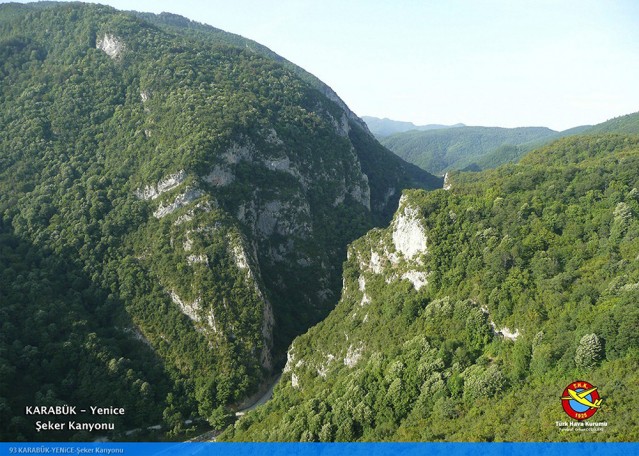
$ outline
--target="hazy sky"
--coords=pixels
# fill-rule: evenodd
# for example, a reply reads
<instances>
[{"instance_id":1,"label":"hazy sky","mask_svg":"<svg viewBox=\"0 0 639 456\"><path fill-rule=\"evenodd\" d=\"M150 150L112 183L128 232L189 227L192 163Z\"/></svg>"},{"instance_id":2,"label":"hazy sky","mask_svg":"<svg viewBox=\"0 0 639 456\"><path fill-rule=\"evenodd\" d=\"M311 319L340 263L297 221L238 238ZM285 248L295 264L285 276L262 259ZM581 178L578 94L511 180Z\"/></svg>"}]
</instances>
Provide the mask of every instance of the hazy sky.
<instances>
[{"instance_id":1,"label":"hazy sky","mask_svg":"<svg viewBox=\"0 0 639 456\"><path fill-rule=\"evenodd\" d=\"M279 1L257 0L157 1L106 0L98 2L119 8L154 12L169 11L257 41L314 74L331 86L357 114L411 121L417 124L437 123L500 126L548 126L555 129L566 129L577 125L597 123L624 114L639 111L639 2L635 0L379 0L287 0Z\"/></svg>"}]
</instances>

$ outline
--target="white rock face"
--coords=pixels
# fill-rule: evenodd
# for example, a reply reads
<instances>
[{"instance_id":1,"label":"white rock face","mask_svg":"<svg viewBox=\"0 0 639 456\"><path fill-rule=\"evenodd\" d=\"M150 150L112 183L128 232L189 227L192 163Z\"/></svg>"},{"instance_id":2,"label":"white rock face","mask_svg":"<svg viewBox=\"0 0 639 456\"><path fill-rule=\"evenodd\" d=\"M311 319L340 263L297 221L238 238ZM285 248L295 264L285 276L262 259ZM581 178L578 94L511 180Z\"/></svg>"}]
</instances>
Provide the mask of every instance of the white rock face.
<instances>
[{"instance_id":1,"label":"white rock face","mask_svg":"<svg viewBox=\"0 0 639 456\"><path fill-rule=\"evenodd\" d=\"M123 331L124 332L131 335L133 338L143 343L152 349L155 350L150 342L144 335L138 327L134 326L130 328L124 328Z\"/></svg>"},{"instance_id":2,"label":"white rock face","mask_svg":"<svg viewBox=\"0 0 639 456\"><path fill-rule=\"evenodd\" d=\"M493 329L494 333L497 335L513 341L517 340L518 336L519 338L520 333L518 329L515 329L513 333L509 328L505 327L498 329L493 321L490 321L490 324Z\"/></svg>"},{"instance_id":3,"label":"white rock face","mask_svg":"<svg viewBox=\"0 0 639 456\"><path fill-rule=\"evenodd\" d=\"M189 204L204 194L201 190L197 189L187 189L185 192L177 196L176 197L173 202L167 205L161 204L158 208L153 214L158 219L170 214L176 210Z\"/></svg>"},{"instance_id":4,"label":"white rock face","mask_svg":"<svg viewBox=\"0 0 639 456\"><path fill-rule=\"evenodd\" d=\"M287 361L283 370L283 374L291 370L293 365L295 361L295 355L293 351L293 345L291 345L291 346L287 352Z\"/></svg>"},{"instance_id":5,"label":"white rock face","mask_svg":"<svg viewBox=\"0 0 639 456\"><path fill-rule=\"evenodd\" d=\"M170 296L173 302L179 307L182 312L192 320L199 323L200 319L198 313L200 310L201 301L198 297L193 303L189 303L183 300L179 296L175 291L171 291Z\"/></svg>"},{"instance_id":6,"label":"white rock face","mask_svg":"<svg viewBox=\"0 0 639 456\"><path fill-rule=\"evenodd\" d=\"M449 177L449 174L445 172L443 184L443 189L449 191L452 187Z\"/></svg>"},{"instance_id":7,"label":"white rock face","mask_svg":"<svg viewBox=\"0 0 639 456\"><path fill-rule=\"evenodd\" d=\"M366 290L366 280L364 276L360 275L358 279L358 289L364 293L360 302L360 306L364 306L370 303L371 301L370 297L367 295Z\"/></svg>"},{"instance_id":8,"label":"white rock face","mask_svg":"<svg viewBox=\"0 0 639 456\"><path fill-rule=\"evenodd\" d=\"M364 276L360 275L358 279L358 286L360 291L365 291L366 289L366 280Z\"/></svg>"},{"instance_id":9,"label":"white rock face","mask_svg":"<svg viewBox=\"0 0 639 456\"><path fill-rule=\"evenodd\" d=\"M392 237L396 250L402 253L406 259L411 259L418 254L427 252L427 237L424 229L419 220L418 210L406 204L402 212L393 223L394 227ZM403 201L400 201L400 208L401 206ZM402 196L402 200L406 199Z\"/></svg>"},{"instance_id":10,"label":"white rock face","mask_svg":"<svg viewBox=\"0 0 639 456\"><path fill-rule=\"evenodd\" d=\"M193 241L190 237L191 232L193 231L187 230L185 234L185 239L183 243L183 251L188 252L192 249L193 245Z\"/></svg>"},{"instance_id":11,"label":"white rock face","mask_svg":"<svg viewBox=\"0 0 639 456\"><path fill-rule=\"evenodd\" d=\"M235 261L236 266L242 270L248 270L249 276L252 276L249 266L248 260L244 250L241 245L233 245L233 254Z\"/></svg>"},{"instance_id":12,"label":"white rock face","mask_svg":"<svg viewBox=\"0 0 639 456\"><path fill-rule=\"evenodd\" d=\"M216 165L208 175L203 178L203 180L217 187L222 187L230 184L234 181L235 177L233 173L229 170Z\"/></svg>"},{"instance_id":13,"label":"white rock face","mask_svg":"<svg viewBox=\"0 0 639 456\"><path fill-rule=\"evenodd\" d=\"M520 334L518 329L517 329L513 332L508 328L504 327L499 330L498 333L499 334L506 338L514 341L518 338Z\"/></svg>"},{"instance_id":14,"label":"white rock face","mask_svg":"<svg viewBox=\"0 0 639 456\"><path fill-rule=\"evenodd\" d=\"M175 188L181 184L186 178L186 173L183 169L177 172L178 173L171 174L157 182L157 190L159 194L167 192Z\"/></svg>"},{"instance_id":15,"label":"white rock face","mask_svg":"<svg viewBox=\"0 0 639 456\"><path fill-rule=\"evenodd\" d=\"M328 358L326 362L321 364L316 370L317 373L320 377L325 378L327 377L328 369L330 365L334 360L335 356L329 353L326 358Z\"/></svg>"},{"instance_id":16,"label":"white rock face","mask_svg":"<svg viewBox=\"0 0 639 456\"><path fill-rule=\"evenodd\" d=\"M145 200L154 200L162 194L171 190L183 183L186 178L186 173L183 169L177 172L178 173L171 174L162 179L155 185L148 185L143 189L138 189L133 193L139 198Z\"/></svg>"},{"instance_id":17,"label":"white rock face","mask_svg":"<svg viewBox=\"0 0 639 456\"><path fill-rule=\"evenodd\" d=\"M179 216L173 224L175 227L186 222L193 220L196 211L201 211L207 213L211 211L213 207L217 207L217 201L214 200L212 204L210 201L204 201L197 204L192 208L188 210L185 214ZM217 227L207 227L206 230L213 230ZM203 229L201 228L195 231L200 231Z\"/></svg>"},{"instance_id":18,"label":"white rock face","mask_svg":"<svg viewBox=\"0 0 639 456\"><path fill-rule=\"evenodd\" d=\"M516 327L513 333L509 328L505 327L498 329L494 321L490 320L489 322L495 334L510 340L514 341L518 338L520 334L519 330ZM484 314L489 315L488 309L484 304L480 309Z\"/></svg>"},{"instance_id":19,"label":"white rock face","mask_svg":"<svg viewBox=\"0 0 639 456\"><path fill-rule=\"evenodd\" d=\"M423 286L427 285L427 276L424 272L411 270L404 273L401 277L402 279L409 280L413 285L418 292Z\"/></svg>"},{"instance_id":20,"label":"white rock face","mask_svg":"<svg viewBox=\"0 0 639 456\"><path fill-rule=\"evenodd\" d=\"M119 57L125 49L125 45L119 38L114 35L110 34L105 34L103 38L97 39L96 44L96 48L101 50L105 52L108 56L114 59Z\"/></svg>"},{"instance_id":21,"label":"white rock face","mask_svg":"<svg viewBox=\"0 0 639 456\"><path fill-rule=\"evenodd\" d=\"M293 373L291 377L291 383L292 387L298 389L299 387L299 380L296 374Z\"/></svg>"},{"instance_id":22,"label":"white rock face","mask_svg":"<svg viewBox=\"0 0 639 456\"><path fill-rule=\"evenodd\" d=\"M299 181L303 188L308 188L308 182L304 177L294 165L291 161L289 157L285 156L286 157L269 158L265 158L260 161L268 170L272 171L276 171L285 172L293 176Z\"/></svg>"},{"instance_id":23,"label":"white rock face","mask_svg":"<svg viewBox=\"0 0 639 456\"><path fill-rule=\"evenodd\" d=\"M371 254L369 266L372 271L376 274L380 274L384 271L383 270L382 258L377 251L371 251Z\"/></svg>"},{"instance_id":24,"label":"white rock face","mask_svg":"<svg viewBox=\"0 0 639 456\"><path fill-rule=\"evenodd\" d=\"M354 367L362 357L364 347L361 343L356 347L352 344L348 347L347 353L343 361L346 366L350 368Z\"/></svg>"},{"instance_id":25,"label":"white rock face","mask_svg":"<svg viewBox=\"0 0 639 456\"><path fill-rule=\"evenodd\" d=\"M135 196L139 198L139 199L148 200L152 200L158 197L159 195L155 186L150 186L146 185L144 189L138 189L134 191Z\"/></svg>"}]
</instances>

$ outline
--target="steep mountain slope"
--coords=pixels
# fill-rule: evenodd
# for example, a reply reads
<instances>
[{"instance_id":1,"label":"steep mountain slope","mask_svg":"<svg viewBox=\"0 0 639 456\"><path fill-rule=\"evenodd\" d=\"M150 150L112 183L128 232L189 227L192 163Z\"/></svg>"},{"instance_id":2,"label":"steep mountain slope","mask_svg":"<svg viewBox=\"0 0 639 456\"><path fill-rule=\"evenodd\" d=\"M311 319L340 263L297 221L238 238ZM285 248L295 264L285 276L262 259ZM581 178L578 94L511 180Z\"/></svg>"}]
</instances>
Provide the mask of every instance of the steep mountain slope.
<instances>
[{"instance_id":1,"label":"steep mountain slope","mask_svg":"<svg viewBox=\"0 0 639 456\"><path fill-rule=\"evenodd\" d=\"M635 441L639 438L636 387L639 377L639 145L638 137L584 135L560 140L526 157L519 163L479 173L454 173L449 180L450 191L406 191L390 227L373 230L349 246L341 301L328 318L292 343L284 375L271 402L242 418L220 438L230 440L292 440L315 441L349 440L536 441ZM565 387L576 380L585 380L597 386L604 405L589 422L607 422L600 432L565 432L555 423L569 421L559 400Z\"/></svg>"},{"instance_id":2,"label":"steep mountain slope","mask_svg":"<svg viewBox=\"0 0 639 456\"><path fill-rule=\"evenodd\" d=\"M629 134L639 134L639 112L630 114L614 118L602 123L598 124L587 130L587 133L592 134L606 133Z\"/></svg>"},{"instance_id":3,"label":"steep mountain slope","mask_svg":"<svg viewBox=\"0 0 639 456\"><path fill-rule=\"evenodd\" d=\"M449 125L432 124L424 125L416 125L411 122L397 121L386 118L382 119L376 117L366 116L362 116L362 119L374 135L379 138L391 135L391 134L404 132L414 130L422 131L458 127L463 127L463 124Z\"/></svg>"},{"instance_id":4,"label":"steep mountain slope","mask_svg":"<svg viewBox=\"0 0 639 456\"><path fill-rule=\"evenodd\" d=\"M639 134L639 113L618 117L596 125L585 125L558 132L544 128L516 128L512 129L479 127L467 127L420 132L414 131L406 131L391 135L380 135L380 142L399 156L429 172L440 174L453 170L464 170L475 171L494 168L503 164L516 162L529 152L561 138L582 134L614 133L619 134Z\"/></svg>"},{"instance_id":5,"label":"steep mountain slope","mask_svg":"<svg viewBox=\"0 0 639 456\"><path fill-rule=\"evenodd\" d=\"M322 318L337 302L345 245L374 225L390 219L403 188L441 186L441 180L399 159L374 140L361 121L326 87L286 61L233 44L236 37L208 27L169 26L97 5L43 3L32 5L0 4L0 212L7 241L2 260L4 284L22 278L33 290L42 290L42 300L20 298L20 290L7 292L1 306L10 327L0 335L0 369L24 387L1 389L0 438L66 439L73 433L35 434L32 421L12 419L25 405L71 403L81 405L131 405L115 431L162 421L179 433L184 419L200 415L213 423L225 418L225 410L251 393L279 360L291 339ZM95 370L101 384L87 402L87 384L61 360L44 373L43 357L63 346L73 354L78 369ZM49 333L46 338L33 335L46 323ZM20 310L21 306L37 317L33 325ZM27 365L34 381L20 379ZM24 263L15 252L34 252ZM16 275L34 265L40 273ZM70 290L55 299L53 294L71 284ZM54 277L48 269L50 262L58 265ZM74 438L91 438L82 432Z\"/></svg>"},{"instance_id":6,"label":"steep mountain slope","mask_svg":"<svg viewBox=\"0 0 639 456\"><path fill-rule=\"evenodd\" d=\"M556 138L559 133L547 128L539 127L508 128L486 127L461 127L426 131L410 131L393 135L380 139L381 143L399 156L416 165L435 174L442 174L448 171L461 169L488 157L489 162L507 163L514 157L518 158L526 152L546 141Z\"/></svg>"},{"instance_id":7,"label":"steep mountain slope","mask_svg":"<svg viewBox=\"0 0 639 456\"><path fill-rule=\"evenodd\" d=\"M473 167L479 170L491 169L507 163L514 163L518 161L529 152L537 148L539 148L551 142L562 138L585 133L592 127L585 125L576 127L556 133L552 135L520 145L515 146L507 144L499 147L493 151L474 160L469 166Z\"/></svg>"}]
</instances>

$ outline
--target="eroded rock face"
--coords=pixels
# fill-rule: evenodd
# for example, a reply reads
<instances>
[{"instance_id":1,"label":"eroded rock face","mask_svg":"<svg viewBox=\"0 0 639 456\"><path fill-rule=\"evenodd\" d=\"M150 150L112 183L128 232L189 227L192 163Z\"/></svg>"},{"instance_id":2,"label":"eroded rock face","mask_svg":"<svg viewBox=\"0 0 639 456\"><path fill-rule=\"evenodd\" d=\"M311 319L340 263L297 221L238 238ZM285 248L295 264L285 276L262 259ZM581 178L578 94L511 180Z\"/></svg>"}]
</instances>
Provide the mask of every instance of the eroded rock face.
<instances>
[{"instance_id":1,"label":"eroded rock face","mask_svg":"<svg viewBox=\"0 0 639 456\"><path fill-rule=\"evenodd\" d=\"M352 344L349 346L345 357L343 361L345 366L351 368L355 367L361 358L364 350L364 345L361 343L356 345Z\"/></svg>"},{"instance_id":2,"label":"eroded rock face","mask_svg":"<svg viewBox=\"0 0 639 456\"><path fill-rule=\"evenodd\" d=\"M171 291L170 294L171 300L179 307L181 311L193 321L200 322L199 312L201 309L201 300L197 299L190 303L182 299L175 291Z\"/></svg>"},{"instance_id":3,"label":"eroded rock face","mask_svg":"<svg viewBox=\"0 0 639 456\"><path fill-rule=\"evenodd\" d=\"M195 188L188 188L185 192L178 195L175 198L172 202L166 205L161 203L158 208L153 214L158 219L162 218L172 213L178 209L184 207L188 205L205 194L202 190Z\"/></svg>"},{"instance_id":4,"label":"eroded rock face","mask_svg":"<svg viewBox=\"0 0 639 456\"><path fill-rule=\"evenodd\" d=\"M445 190L450 190L452 187L451 181L450 180L449 173L445 173L444 177L443 188Z\"/></svg>"},{"instance_id":5,"label":"eroded rock face","mask_svg":"<svg viewBox=\"0 0 639 456\"><path fill-rule=\"evenodd\" d=\"M102 38L98 38L96 42L96 48L101 50L105 52L111 58L115 59L121 56L125 48L124 42L119 38L112 34L105 34Z\"/></svg>"},{"instance_id":6,"label":"eroded rock face","mask_svg":"<svg viewBox=\"0 0 639 456\"><path fill-rule=\"evenodd\" d=\"M418 210L408 205L404 197L400 198L400 209L403 204L403 209L393 222L393 230L392 237L396 250L402 253L406 259L411 259L419 254L427 253L427 238L425 230L420 221Z\"/></svg>"},{"instance_id":7,"label":"eroded rock face","mask_svg":"<svg viewBox=\"0 0 639 456\"><path fill-rule=\"evenodd\" d=\"M418 292L423 286L428 285L427 275L425 272L412 270L404 273L401 277L401 279L409 280L413 285Z\"/></svg>"},{"instance_id":8,"label":"eroded rock face","mask_svg":"<svg viewBox=\"0 0 639 456\"><path fill-rule=\"evenodd\" d=\"M154 185L147 185L142 189L138 189L134 192L137 197L144 200L154 200L162 194L171 190L183 183L187 176L185 170L181 170L177 172L169 175L160 180Z\"/></svg>"}]
</instances>

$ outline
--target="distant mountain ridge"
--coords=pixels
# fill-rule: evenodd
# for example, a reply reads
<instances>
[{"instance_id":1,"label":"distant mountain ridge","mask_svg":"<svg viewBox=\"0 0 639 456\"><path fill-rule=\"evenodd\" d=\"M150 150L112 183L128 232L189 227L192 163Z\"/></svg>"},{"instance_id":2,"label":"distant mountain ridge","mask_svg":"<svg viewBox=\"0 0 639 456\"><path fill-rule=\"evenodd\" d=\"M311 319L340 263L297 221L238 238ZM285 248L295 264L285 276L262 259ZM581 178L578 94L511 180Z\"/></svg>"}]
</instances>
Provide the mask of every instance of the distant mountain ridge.
<instances>
[{"instance_id":1,"label":"distant mountain ridge","mask_svg":"<svg viewBox=\"0 0 639 456\"><path fill-rule=\"evenodd\" d=\"M402 158L434 174L443 174L449 171L458 170L478 171L484 169L494 168L503 164L517 161L528 152L560 138L587 132L593 127L585 125L559 132L545 127L526 127L510 128L467 126L463 125L455 128L441 128L422 131L412 130L379 137L379 141Z\"/></svg>"},{"instance_id":2,"label":"distant mountain ridge","mask_svg":"<svg viewBox=\"0 0 639 456\"><path fill-rule=\"evenodd\" d=\"M409 131L380 138L380 142L401 157L434 174L442 174L451 170L463 169L467 167L493 167L506 162L515 160L525 152L558 136L559 132L543 127L532 127L510 128L465 126L461 127L421 131Z\"/></svg>"},{"instance_id":3,"label":"distant mountain ridge","mask_svg":"<svg viewBox=\"0 0 639 456\"><path fill-rule=\"evenodd\" d=\"M386 118L381 119L373 116L362 116L361 118L367 125L369 129L375 136L379 138L391 135L391 134L404 132L413 130L424 131L440 129L462 127L466 125L460 123L453 125L434 124L422 125L416 125L411 122L399 121Z\"/></svg>"},{"instance_id":4,"label":"distant mountain ridge","mask_svg":"<svg viewBox=\"0 0 639 456\"><path fill-rule=\"evenodd\" d=\"M639 112L632 113L614 118L593 126L585 131L589 134L604 133L629 134L639 134Z\"/></svg>"}]
</instances>

